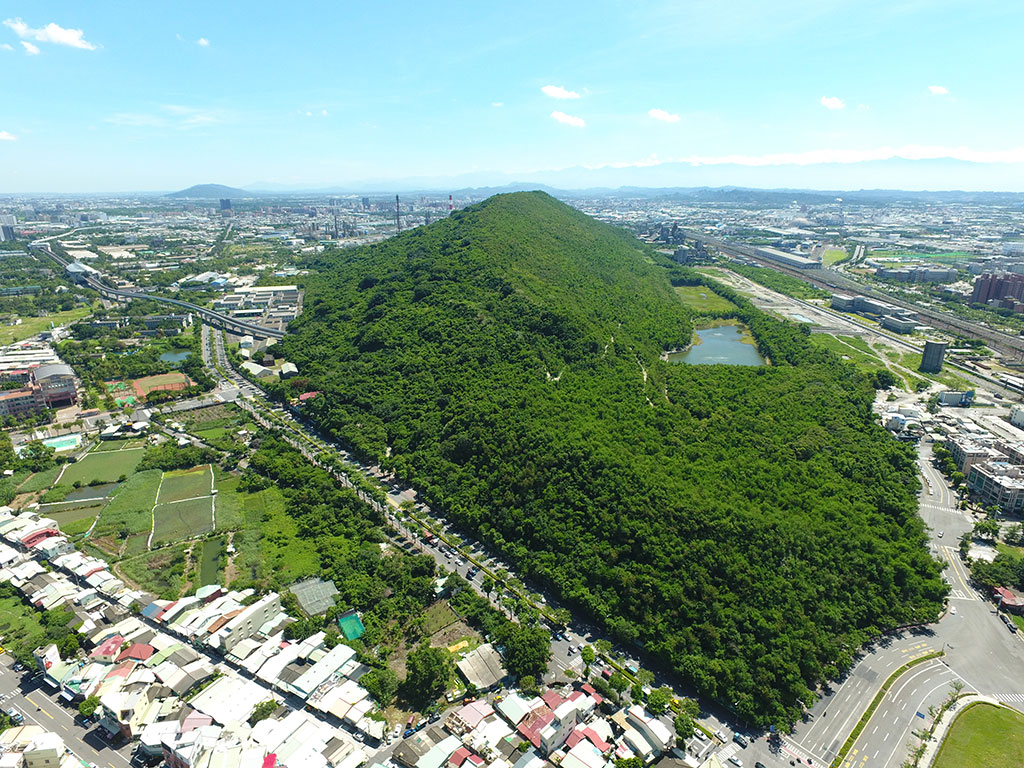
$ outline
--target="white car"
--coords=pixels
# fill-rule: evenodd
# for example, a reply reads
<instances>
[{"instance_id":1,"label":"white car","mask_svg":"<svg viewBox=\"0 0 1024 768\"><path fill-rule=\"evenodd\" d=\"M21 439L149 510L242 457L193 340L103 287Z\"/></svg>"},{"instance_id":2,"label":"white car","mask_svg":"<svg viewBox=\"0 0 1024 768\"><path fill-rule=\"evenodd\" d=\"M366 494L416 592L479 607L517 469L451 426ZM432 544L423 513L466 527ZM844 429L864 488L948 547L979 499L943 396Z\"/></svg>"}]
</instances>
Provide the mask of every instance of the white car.
<instances>
[{"instance_id":1,"label":"white car","mask_svg":"<svg viewBox=\"0 0 1024 768\"><path fill-rule=\"evenodd\" d=\"M742 768L742 761L734 755L728 758L728 762L738 768Z\"/></svg>"}]
</instances>

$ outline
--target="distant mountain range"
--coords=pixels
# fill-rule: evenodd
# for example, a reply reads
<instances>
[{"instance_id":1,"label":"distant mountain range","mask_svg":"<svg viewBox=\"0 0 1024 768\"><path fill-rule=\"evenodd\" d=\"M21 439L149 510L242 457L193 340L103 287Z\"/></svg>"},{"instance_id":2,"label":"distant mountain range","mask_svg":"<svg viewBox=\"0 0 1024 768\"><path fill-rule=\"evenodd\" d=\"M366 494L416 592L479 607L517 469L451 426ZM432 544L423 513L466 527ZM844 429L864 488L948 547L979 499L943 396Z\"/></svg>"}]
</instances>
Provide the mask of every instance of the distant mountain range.
<instances>
[{"instance_id":1,"label":"distant mountain range","mask_svg":"<svg viewBox=\"0 0 1024 768\"><path fill-rule=\"evenodd\" d=\"M541 189L556 197L650 197L771 204L781 201L825 202L838 196L848 200L890 202L895 199L1024 203L1024 192L998 190L1022 190L1021 168L1013 164L987 164L948 159L908 160L897 158L859 163L802 165L754 166L735 164L697 165L681 162L635 167L570 168L519 174L478 172L447 177L429 176L394 179L372 179L340 184L281 185L268 182L254 183L242 189L215 184L201 184L165 196L173 198L235 198L301 195L453 194L458 197L478 199L499 193Z\"/></svg>"},{"instance_id":2,"label":"distant mountain range","mask_svg":"<svg viewBox=\"0 0 1024 768\"><path fill-rule=\"evenodd\" d=\"M242 198L258 196L255 193L239 188L218 184L207 183L192 186L186 189L164 195L169 198L189 199L187 198L198 199Z\"/></svg>"}]
</instances>

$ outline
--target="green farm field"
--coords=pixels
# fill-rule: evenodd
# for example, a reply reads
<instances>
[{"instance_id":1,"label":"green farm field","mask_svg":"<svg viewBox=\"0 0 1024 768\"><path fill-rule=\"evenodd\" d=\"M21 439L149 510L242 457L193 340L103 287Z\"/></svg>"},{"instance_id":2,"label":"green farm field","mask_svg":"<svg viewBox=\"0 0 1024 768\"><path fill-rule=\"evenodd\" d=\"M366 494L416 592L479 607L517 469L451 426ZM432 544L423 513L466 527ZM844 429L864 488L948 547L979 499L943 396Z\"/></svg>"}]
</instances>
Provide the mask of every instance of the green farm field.
<instances>
[{"instance_id":1,"label":"green farm field","mask_svg":"<svg viewBox=\"0 0 1024 768\"><path fill-rule=\"evenodd\" d=\"M200 498L160 505L153 510L154 529L152 542L154 547L164 544L177 542L213 530L213 496L206 496Z\"/></svg>"},{"instance_id":2,"label":"green farm field","mask_svg":"<svg viewBox=\"0 0 1024 768\"><path fill-rule=\"evenodd\" d=\"M203 465L187 470L166 472L163 477L158 500L159 505L210 495L213 484L213 477L210 465Z\"/></svg>"},{"instance_id":3,"label":"green farm field","mask_svg":"<svg viewBox=\"0 0 1024 768\"><path fill-rule=\"evenodd\" d=\"M59 481L59 485L73 485L76 481L82 484L87 485L96 481L109 482L115 482L123 475L131 475L142 458L144 453L144 449L133 449L115 452L91 452L78 462L67 466Z\"/></svg>"},{"instance_id":4,"label":"green farm field","mask_svg":"<svg viewBox=\"0 0 1024 768\"><path fill-rule=\"evenodd\" d=\"M102 513L91 538L99 542L99 546L110 551L115 551L120 545L120 538L125 534L148 534L151 524L151 512L156 501L157 491L161 478L161 470L148 470L132 476L120 487Z\"/></svg>"}]
</instances>

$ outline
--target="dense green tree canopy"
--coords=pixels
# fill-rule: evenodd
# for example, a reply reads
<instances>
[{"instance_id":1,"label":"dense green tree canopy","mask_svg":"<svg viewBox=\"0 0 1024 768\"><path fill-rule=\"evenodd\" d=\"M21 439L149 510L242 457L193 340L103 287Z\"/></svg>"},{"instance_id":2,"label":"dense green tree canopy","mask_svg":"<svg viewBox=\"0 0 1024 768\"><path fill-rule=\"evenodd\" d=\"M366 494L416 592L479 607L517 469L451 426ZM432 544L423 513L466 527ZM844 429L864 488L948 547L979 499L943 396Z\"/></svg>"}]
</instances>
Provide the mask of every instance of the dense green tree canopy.
<instances>
[{"instance_id":1,"label":"dense green tree canopy","mask_svg":"<svg viewBox=\"0 0 1024 768\"><path fill-rule=\"evenodd\" d=\"M858 644L888 627L935 618L945 587L928 552L916 505L913 453L884 434L871 417L872 384L835 356L808 343L806 329L766 316L736 293L676 266L623 232L596 222L539 192L499 196L376 246L314 257L304 312L281 345L311 386L325 393L310 405L311 416L359 452L393 469L423 492L425 500L514 559L522 575L596 618L619 642L635 642L690 681L701 693L729 703L750 719L765 723L795 718L818 681L848 665ZM705 283L737 305L730 315L748 325L770 367L672 365L658 359L662 350L688 344L694 320L672 285Z\"/></svg>"}]
</instances>

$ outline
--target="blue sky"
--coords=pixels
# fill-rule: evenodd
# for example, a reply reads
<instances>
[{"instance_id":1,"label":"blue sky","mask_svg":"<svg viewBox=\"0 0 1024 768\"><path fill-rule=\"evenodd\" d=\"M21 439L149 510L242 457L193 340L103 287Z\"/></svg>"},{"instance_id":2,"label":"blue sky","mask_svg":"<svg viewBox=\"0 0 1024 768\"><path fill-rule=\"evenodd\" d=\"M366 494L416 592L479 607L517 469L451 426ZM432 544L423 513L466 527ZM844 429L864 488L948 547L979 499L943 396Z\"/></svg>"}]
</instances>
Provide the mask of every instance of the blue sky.
<instances>
[{"instance_id":1,"label":"blue sky","mask_svg":"<svg viewBox=\"0 0 1024 768\"><path fill-rule=\"evenodd\" d=\"M732 183L755 170L761 186L786 185L798 169L836 161L836 188L863 162L891 158L951 158L986 164L968 174L953 162L945 188L986 186L1024 188L1024 99L1019 52L1024 6L1012 1L888 0L605 2L264 2L242 3L5 2L0 13L0 192L166 190L206 182L245 186L260 182L287 185L404 185L588 177L582 169L615 167L626 182L655 167L670 181L675 162L698 166L706 177ZM916 186L903 163L898 174L879 167L877 186ZM560 177L541 173L572 168Z\"/></svg>"}]
</instances>

